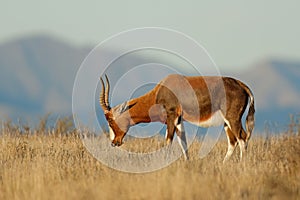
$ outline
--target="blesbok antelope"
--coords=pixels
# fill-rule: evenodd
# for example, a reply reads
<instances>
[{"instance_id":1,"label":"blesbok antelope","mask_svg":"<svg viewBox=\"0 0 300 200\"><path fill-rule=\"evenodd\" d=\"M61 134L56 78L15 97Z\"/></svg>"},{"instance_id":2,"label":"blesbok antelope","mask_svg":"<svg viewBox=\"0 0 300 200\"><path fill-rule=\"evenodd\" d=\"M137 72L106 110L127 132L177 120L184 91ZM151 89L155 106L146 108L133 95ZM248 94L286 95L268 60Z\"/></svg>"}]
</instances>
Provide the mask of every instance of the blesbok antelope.
<instances>
[{"instance_id":1,"label":"blesbok antelope","mask_svg":"<svg viewBox=\"0 0 300 200\"><path fill-rule=\"evenodd\" d=\"M102 86L102 90L100 94L100 104L103 110L109 125L110 137L112 141L112 146L120 146L125 135L130 127L140 123L147 123L155 121L161 122L167 124L166 140L168 144L172 142L175 130L185 159L188 159L187 145L183 122L186 121L203 127L218 126L223 125L228 139L228 149L225 157L224 162L231 156L238 143L241 151L240 156L242 158L243 151L247 150L247 145L254 127L254 115L255 111L254 104L254 98L252 92L245 84L240 81L230 77L202 76L189 77L176 74L168 75L168 76L158 83L153 89L142 96L130 100L111 108L109 102L109 96L110 84L106 74L106 88L102 78L100 78ZM249 102L250 106L246 120L246 132L243 128L241 120L244 112Z\"/></svg>"}]
</instances>

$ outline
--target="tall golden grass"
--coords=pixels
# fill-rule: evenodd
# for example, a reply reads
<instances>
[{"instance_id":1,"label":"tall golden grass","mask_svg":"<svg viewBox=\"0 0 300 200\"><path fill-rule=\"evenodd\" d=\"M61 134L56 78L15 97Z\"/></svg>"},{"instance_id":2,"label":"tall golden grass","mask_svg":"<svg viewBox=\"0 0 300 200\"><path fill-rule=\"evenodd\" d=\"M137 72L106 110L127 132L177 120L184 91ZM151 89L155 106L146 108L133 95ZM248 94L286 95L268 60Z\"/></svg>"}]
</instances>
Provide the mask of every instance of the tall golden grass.
<instances>
[{"instance_id":1,"label":"tall golden grass","mask_svg":"<svg viewBox=\"0 0 300 200\"><path fill-rule=\"evenodd\" d=\"M202 142L194 141L190 148L190 161L185 161L181 158L167 167L151 173L135 174L126 173L111 169L100 163L85 149L79 136L74 130L67 134L58 128L48 129L44 127L34 130L27 128L21 130L16 126L4 125L1 131L0 138L0 199L115 199L254 199L300 199L300 135L295 133L272 136L267 138L253 137L250 142L246 157L240 163L238 148L228 163L223 164L222 161L227 149L227 143L225 139L221 139L209 154L203 159L199 159L199 150ZM152 149L152 144L162 145L162 140L158 138L148 142L144 140L128 140L128 147L139 149L142 145L146 149Z\"/></svg>"}]
</instances>

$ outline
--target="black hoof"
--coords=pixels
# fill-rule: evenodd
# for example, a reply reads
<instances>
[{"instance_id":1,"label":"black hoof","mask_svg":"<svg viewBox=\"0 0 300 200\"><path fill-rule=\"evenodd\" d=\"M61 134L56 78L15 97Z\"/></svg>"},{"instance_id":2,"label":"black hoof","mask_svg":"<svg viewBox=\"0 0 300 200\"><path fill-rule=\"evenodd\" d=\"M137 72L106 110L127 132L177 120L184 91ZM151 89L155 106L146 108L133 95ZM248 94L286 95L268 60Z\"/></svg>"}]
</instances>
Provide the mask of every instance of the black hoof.
<instances>
[{"instance_id":1,"label":"black hoof","mask_svg":"<svg viewBox=\"0 0 300 200\"><path fill-rule=\"evenodd\" d=\"M112 144L111 142L111 146L114 147L117 145L113 143Z\"/></svg>"}]
</instances>

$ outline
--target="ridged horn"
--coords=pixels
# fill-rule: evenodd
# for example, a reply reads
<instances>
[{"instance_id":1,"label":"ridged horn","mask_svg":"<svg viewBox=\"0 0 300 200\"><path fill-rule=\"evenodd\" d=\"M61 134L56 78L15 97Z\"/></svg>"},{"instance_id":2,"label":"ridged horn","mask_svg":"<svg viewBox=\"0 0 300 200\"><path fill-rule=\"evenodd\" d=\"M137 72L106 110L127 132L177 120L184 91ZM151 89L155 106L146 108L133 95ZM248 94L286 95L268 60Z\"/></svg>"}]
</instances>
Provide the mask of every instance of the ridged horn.
<instances>
[{"instance_id":1,"label":"ridged horn","mask_svg":"<svg viewBox=\"0 0 300 200\"><path fill-rule=\"evenodd\" d=\"M100 76L100 80L102 85L102 89L100 93L99 101L102 108L104 112L106 112L110 110L109 101L108 103L109 96L108 98L110 86L109 83L107 76L105 74L107 86L105 89L105 85L103 80Z\"/></svg>"},{"instance_id":2,"label":"ridged horn","mask_svg":"<svg viewBox=\"0 0 300 200\"><path fill-rule=\"evenodd\" d=\"M109 98L110 84L107 76L105 73L106 82L105 97L105 102L107 106L109 109L110 110Z\"/></svg>"}]
</instances>

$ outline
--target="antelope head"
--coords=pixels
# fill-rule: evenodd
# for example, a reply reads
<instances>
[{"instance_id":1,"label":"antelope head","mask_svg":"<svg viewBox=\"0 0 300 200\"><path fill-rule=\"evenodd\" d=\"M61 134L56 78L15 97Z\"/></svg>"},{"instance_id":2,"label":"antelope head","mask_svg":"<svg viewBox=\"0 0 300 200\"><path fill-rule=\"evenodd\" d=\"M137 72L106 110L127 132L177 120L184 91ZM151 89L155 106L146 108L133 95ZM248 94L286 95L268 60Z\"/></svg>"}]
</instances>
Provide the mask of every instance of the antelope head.
<instances>
[{"instance_id":1,"label":"antelope head","mask_svg":"<svg viewBox=\"0 0 300 200\"><path fill-rule=\"evenodd\" d=\"M101 107L103 110L107 121L109 126L109 132L110 138L112 142L111 145L114 146L120 146L122 143L122 141L128 130L130 125L130 116L129 112L126 112L134 105L128 105L128 102L125 102L112 108L110 106L109 102L109 98L110 84L107 76L105 74L106 84L106 88L103 80L101 77L100 80L102 85L102 89L100 95L100 103Z\"/></svg>"}]
</instances>

